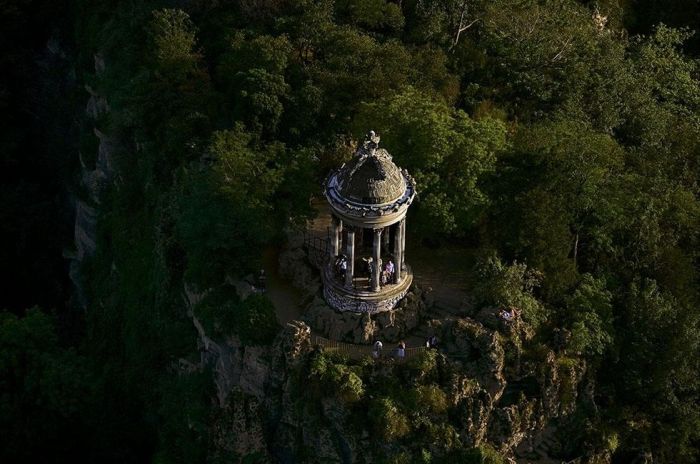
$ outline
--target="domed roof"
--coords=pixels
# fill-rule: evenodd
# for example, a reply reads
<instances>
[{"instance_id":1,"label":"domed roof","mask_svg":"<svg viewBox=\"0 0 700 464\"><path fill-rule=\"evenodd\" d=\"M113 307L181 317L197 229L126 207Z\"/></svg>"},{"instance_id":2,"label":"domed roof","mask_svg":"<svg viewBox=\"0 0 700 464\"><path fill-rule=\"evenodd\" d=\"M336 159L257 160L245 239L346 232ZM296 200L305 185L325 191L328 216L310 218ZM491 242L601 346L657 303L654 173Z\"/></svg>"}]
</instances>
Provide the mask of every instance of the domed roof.
<instances>
[{"instance_id":1,"label":"domed roof","mask_svg":"<svg viewBox=\"0 0 700 464\"><path fill-rule=\"evenodd\" d=\"M387 151L383 149L369 148L362 146L357 151L354 157L339 170L337 175L338 193L344 198L353 202L370 205L389 203L401 198L406 190L406 181L400 170L393 162Z\"/></svg>"},{"instance_id":2,"label":"domed roof","mask_svg":"<svg viewBox=\"0 0 700 464\"><path fill-rule=\"evenodd\" d=\"M414 179L407 172L396 166L386 150L378 148L379 137L373 132L369 132L368 137L357 150L353 158L336 171L331 173L325 182L324 193L336 215L351 224L362 227L390 225L404 217L408 208L416 196L416 187Z\"/></svg>"}]
</instances>

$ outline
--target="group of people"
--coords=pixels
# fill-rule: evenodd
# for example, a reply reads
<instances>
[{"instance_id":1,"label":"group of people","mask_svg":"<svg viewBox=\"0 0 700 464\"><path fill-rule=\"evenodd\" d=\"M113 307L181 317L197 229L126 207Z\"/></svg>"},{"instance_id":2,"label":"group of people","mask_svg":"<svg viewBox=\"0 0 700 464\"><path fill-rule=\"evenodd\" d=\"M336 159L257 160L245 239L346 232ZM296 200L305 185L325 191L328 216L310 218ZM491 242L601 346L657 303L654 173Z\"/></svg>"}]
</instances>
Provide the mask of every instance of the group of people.
<instances>
[{"instance_id":1,"label":"group of people","mask_svg":"<svg viewBox=\"0 0 700 464\"><path fill-rule=\"evenodd\" d=\"M397 359L401 360L405 358L406 354L406 345L404 341L400 341L392 353L391 356ZM372 356L374 359L378 359L382 356L383 344L380 340L376 340L373 345L372 352ZM438 340L436 336L432 335L426 339L425 346L429 349L438 349Z\"/></svg>"},{"instance_id":2,"label":"group of people","mask_svg":"<svg viewBox=\"0 0 700 464\"><path fill-rule=\"evenodd\" d=\"M399 360L404 360L406 353L406 345L404 341L400 341L395 349L392 354L392 356ZM373 346L372 352L372 356L374 359L378 359L382 356L383 344L380 340L376 340Z\"/></svg>"},{"instance_id":3,"label":"group of people","mask_svg":"<svg viewBox=\"0 0 700 464\"><path fill-rule=\"evenodd\" d=\"M386 285L392 282L394 278L396 269L393 262L390 258L387 263L381 268L380 279L380 285ZM344 280L348 269L348 259L346 255L342 254L337 256L334 265L336 276ZM374 271L376 263L372 257L361 258L364 263L364 270L370 282ZM381 259L378 264L381 266Z\"/></svg>"}]
</instances>

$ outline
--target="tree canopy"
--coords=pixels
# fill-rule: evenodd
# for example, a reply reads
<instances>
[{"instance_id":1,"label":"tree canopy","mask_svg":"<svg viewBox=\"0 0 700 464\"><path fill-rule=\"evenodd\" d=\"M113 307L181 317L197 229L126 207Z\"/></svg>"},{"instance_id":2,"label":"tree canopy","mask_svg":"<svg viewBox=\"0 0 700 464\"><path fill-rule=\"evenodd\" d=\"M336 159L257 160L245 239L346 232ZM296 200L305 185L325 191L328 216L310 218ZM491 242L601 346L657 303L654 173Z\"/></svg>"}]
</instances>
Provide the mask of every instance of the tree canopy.
<instances>
[{"instance_id":1,"label":"tree canopy","mask_svg":"<svg viewBox=\"0 0 700 464\"><path fill-rule=\"evenodd\" d=\"M214 327L237 335L244 345L268 345L279 329L266 298L243 299L229 283L259 269L262 253L283 243L286 229L300 226L315 214L310 205L329 169L346 161L368 129L376 130L396 163L415 176L419 197L409 214L408 233L420 246L468 246L483 259L467 272L476 306L517 306L533 336L529 355L550 348L573 362L586 362L592 403L576 402L572 422L597 425L587 436L566 437L571 460L606 442L613 462L633 462L651 454L655 462L692 463L700 459L700 291L698 269L700 242L700 102L698 8L693 2L538 0L388 0L76 1L63 13L45 2L9 1L0 6L0 38L10 53L0 59L11 74L0 81L2 194L0 215L8 265L16 269L9 311L0 312L0 434L15 446L3 447L1 456L15 462L56 453L62 461L79 446L68 431L86 434L94 460L129 462L207 462L212 383L207 373L174 374L172 361L199 355L183 291L214 292L194 311ZM391 442L435 439L439 457L498 463L497 453L488 446L459 450L442 390L432 383L416 384L400 399L387 388L371 399L359 369L316 358L311 370L311 387L320 392L337 390L345 407L365 410L375 433ZM78 201L95 211L94 250L80 265L80 292L89 303L80 315L70 304L64 255L71 256L72 224L64 218ZM88 195L87 174L106 152L112 174L97 199ZM26 21L64 40L63 50L42 33L41 44L21 29ZM83 109L92 95L104 111L90 118ZM32 436L47 437L45 446L32 451ZM116 411L97 432L104 408ZM96 134L109 135L111 143L100 143ZM57 236L42 246L40 236ZM22 310L39 302L44 309ZM110 443L124 443L125 453Z\"/></svg>"}]
</instances>

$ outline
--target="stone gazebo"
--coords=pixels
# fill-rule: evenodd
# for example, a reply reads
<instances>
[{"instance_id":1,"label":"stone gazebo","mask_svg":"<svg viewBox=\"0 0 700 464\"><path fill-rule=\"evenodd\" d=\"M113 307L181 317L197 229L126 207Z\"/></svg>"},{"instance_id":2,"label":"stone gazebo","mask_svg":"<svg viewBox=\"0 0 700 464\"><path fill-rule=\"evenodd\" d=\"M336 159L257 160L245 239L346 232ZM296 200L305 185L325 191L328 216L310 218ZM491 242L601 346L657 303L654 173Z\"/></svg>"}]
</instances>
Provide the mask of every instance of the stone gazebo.
<instances>
[{"instance_id":1,"label":"stone gazebo","mask_svg":"<svg viewBox=\"0 0 700 464\"><path fill-rule=\"evenodd\" d=\"M353 159L329 175L325 184L325 195L331 207L332 216L328 264L323 269L324 296L327 302L336 310L363 313L375 313L392 310L408 291L413 277L410 269L405 263L405 219L408 208L416 195L415 182L409 174L395 165L387 150L378 148L379 138L371 131L367 138L355 153ZM394 265L393 275L381 274L390 259Z\"/></svg>"}]
</instances>

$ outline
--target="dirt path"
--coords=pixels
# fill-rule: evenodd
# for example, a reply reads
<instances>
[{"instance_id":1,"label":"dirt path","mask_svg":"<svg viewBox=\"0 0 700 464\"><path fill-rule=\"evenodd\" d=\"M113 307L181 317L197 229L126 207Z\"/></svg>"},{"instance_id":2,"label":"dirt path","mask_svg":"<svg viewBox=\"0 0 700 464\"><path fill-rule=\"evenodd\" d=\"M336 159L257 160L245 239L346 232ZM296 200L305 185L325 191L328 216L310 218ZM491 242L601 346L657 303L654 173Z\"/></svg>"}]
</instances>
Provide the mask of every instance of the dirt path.
<instances>
[{"instance_id":1,"label":"dirt path","mask_svg":"<svg viewBox=\"0 0 700 464\"><path fill-rule=\"evenodd\" d=\"M267 277L266 285L267 293L275 308L278 321L283 326L287 323L301 317L302 309L301 305L302 301L301 292L279 274L279 251L275 248L271 248L266 249L263 255L263 264Z\"/></svg>"},{"instance_id":2,"label":"dirt path","mask_svg":"<svg viewBox=\"0 0 700 464\"><path fill-rule=\"evenodd\" d=\"M469 271L473 266L474 260L471 250L454 246L445 246L434 249L423 246L415 241L411 241L409 236L407 240L406 261L412 268L414 275L414 282L418 284L425 289L431 288L438 308L452 313L462 308L468 300L469 294Z\"/></svg>"}]
</instances>

